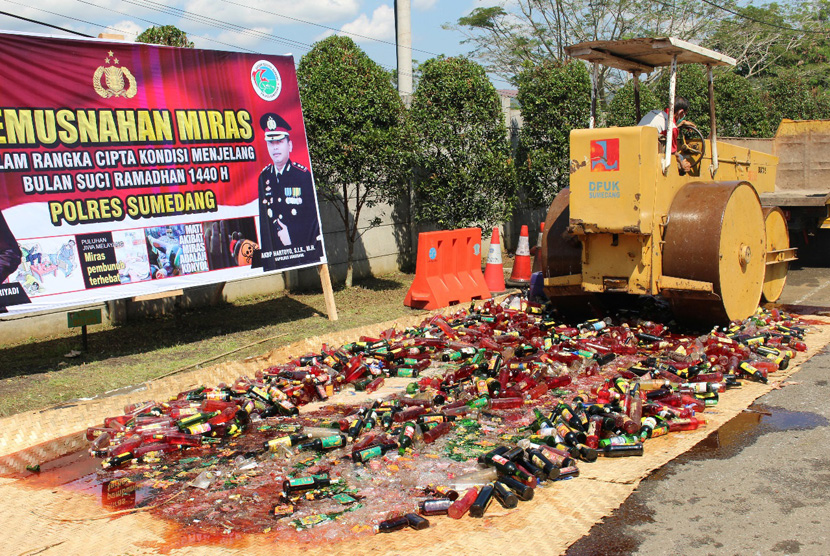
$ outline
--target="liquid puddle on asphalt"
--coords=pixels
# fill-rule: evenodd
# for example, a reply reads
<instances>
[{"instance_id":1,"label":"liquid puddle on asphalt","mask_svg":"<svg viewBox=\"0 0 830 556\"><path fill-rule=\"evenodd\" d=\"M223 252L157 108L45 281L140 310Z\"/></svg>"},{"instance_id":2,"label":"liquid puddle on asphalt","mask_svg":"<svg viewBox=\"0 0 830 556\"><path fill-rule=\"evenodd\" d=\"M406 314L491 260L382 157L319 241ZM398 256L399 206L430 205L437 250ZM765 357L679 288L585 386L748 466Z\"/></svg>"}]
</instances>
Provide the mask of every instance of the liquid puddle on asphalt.
<instances>
[{"instance_id":1,"label":"liquid puddle on asphalt","mask_svg":"<svg viewBox=\"0 0 830 556\"><path fill-rule=\"evenodd\" d=\"M772 432L808 430L830 424L827 418L816 413L791 411L779 407L754 404L737 415L688 451L651 473L646 480L652 481L665 479L673 474L678 466L691 462L712 459L727 459L736 455L763 435ZM594 525L589 533L571 546L565 554L569 556L621 556L633 553L643 541L631 528L642 523L653 522L653 513L640 491L635 491L620 507L602 521ZM646 442L646 458L648 445Z\"/></svg>"},{"instance_id":2,"label":"liquid puddle on asphalt","mask_svg":"<svg viewBox=\"0 0 830 556\"><path fill-rule=\"evenodd\" d=\"M726 423L692 448L662 468L655 471L648 479L661 479L673 472L672 466L694 461L710 459L727 459L733 457L746 447L754 443L761 436L771 432L807 430L830 424L824 416L815 413L792 411L779 407L754 404Z\"/></svg>"}]
</instances>

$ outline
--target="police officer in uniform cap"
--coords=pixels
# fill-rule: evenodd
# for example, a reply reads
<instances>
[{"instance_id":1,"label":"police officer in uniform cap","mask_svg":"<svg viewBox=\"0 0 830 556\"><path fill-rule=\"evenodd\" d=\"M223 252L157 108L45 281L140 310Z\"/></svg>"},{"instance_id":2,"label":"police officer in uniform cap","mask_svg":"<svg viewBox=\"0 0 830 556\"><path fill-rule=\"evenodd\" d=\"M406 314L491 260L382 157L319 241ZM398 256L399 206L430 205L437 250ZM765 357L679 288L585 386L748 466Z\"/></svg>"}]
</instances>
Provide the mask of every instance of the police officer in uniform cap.
<instances>
[{"instance_id":1,"label":"police officer in uniform cap","mask_svg":"<svg viewBox=\"0 0 830 556\"><path fill-rule=\"evenodd\" d=\"M260 209L260 230L262 237L263 269L270 270L317 261L323 257L315 195L310 171L302 165L290 160L290 154L293 148L290 136L291 127L282 117L274 113L266 113L259 119L272 163L263 169L259 177L258 186ZM305 248L304 257L278 261L267 253L295 247Z\"/></svg>"}]
</instances>

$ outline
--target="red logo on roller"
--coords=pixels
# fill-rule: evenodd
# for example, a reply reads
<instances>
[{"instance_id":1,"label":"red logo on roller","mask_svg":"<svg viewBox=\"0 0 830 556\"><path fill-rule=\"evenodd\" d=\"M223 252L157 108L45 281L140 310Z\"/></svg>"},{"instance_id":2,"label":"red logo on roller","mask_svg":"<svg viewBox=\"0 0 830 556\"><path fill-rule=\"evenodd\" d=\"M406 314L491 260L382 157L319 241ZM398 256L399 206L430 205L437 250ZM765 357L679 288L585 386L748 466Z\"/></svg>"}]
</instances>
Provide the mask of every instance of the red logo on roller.
<instances>
[{"instance_id":1,"label":"red logo on roller","mask_svg":"<svg viewBox=\"0 0 830 556\"><path fill-rule=\"evenodd\" d=\"M619 171L619 138L612 138L614 139L596 140L591 140L591 171Z\"/></svg>"}]
</instances>

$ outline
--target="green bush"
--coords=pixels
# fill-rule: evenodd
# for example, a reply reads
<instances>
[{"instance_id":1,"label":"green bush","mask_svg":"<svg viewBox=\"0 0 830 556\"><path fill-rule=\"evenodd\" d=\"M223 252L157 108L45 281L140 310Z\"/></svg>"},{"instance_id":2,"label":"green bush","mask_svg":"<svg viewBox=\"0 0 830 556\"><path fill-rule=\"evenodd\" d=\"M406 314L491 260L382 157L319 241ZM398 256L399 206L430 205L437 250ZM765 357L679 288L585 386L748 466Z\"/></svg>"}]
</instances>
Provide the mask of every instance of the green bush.
<instances>
[{"instance_id":1,"label":"green bush","mask_svg":"<svg viewBox=\"0 0 830 556\"><path fill-rule=\"evenodd\" d=\"M394 202L405 188L410 170L411 137L407 129L405 108L390 79L390 74L369 58L349 37L333 36L317 43L301 60L297 73L315 181L318 192L336 208L346 230L348 257L347 285L351 286L354 245L360 234L358 223L362 209L384 201ZM379 223L376 218L371 225Z\"/></svg>"},{"instance_id":2,"label":"green bush","mask_svg":"<svg viewBox=\"0 0 830 556\"><path fill-rule=\"evenodd\" d=\"M520 135L517 168L518 180L528 207L546 207L561 188L567 186L569 177L569 137L571 129L588 127L590 111L591 81L585 66L580 60L562 64L552 61L539 65L527 66L518 77L519 90L518 97L524 122Z\"/></svg>"},{"instance_id":3,"label":"green bush","mask_svg":"<svg viewBox=\"0 0 830 556\"><path fill-rule=\"evenodd\" d=\"M716 76L714 84L715 92L717 127L718 136L733 137L770 137L774 133L774 129L770 122L769 114L762 101L761 96L753 87L749 80L729 70Z\"/></svg>"},{"instance_id":4,"label":"green bush","mask_svg":"<svg viewBox=\"0 0 830 556\"><path fill-rule=\"evenodd\" d=\"M776 75L768 80L762 96L770 115L770 120L776 128L782 118L795 119L793 120L827 118L830 114L827 92L821 92L816 88L811 88L806 77L796 69L784 69L778 71Z\"/></svg>"},{"instance_id":5,"label":"green bush","mask_svg":"<svg viewBox=\"0 0 830 556\"><path fill-rule=\"evenodd\" d=\"M687 119L693 121L704 136L708 136L710 128L708 89L708 78L705 68L697 64L678 65L676 88L676 95L686 98L690 106ZM661 108L667 108L669 99L669 90L670 72L667 67L655 85L655 93Z\"/></svg>"},{"instance_id":6,"label":"green bush","mask_svg":"<svg viewBox=\"0 0 830 556\"><path fill-rule=\"evenodd\" d=\"M194 48L194 43L188 40L185 32L172 25L166 25L164 26L154 26L147 29L136 37L136 42L187 48Z\"/></svg>"},{"instance_id":7,"label":"green bush","mask_svg":"<svg viewBox=\"0 0 830 556\"><path fill-rule=\"evenodd\" d=\"M416 160L414 217L417 222L430 223L444 229L479 226L485 229L503 221L510 215L515 199L515 182L513 162L509 155L509 146L499 96L481 66L465 58L434 58L421 65L422 74L413 98L410 116L416 139Z\"/></svg>"},{"instance_id":8,"label":"green bush","mask_svg":"<svg viewBox=\"0 0 830 556\"><path fill-rule=\"evenodd\" d=\"M607 116L608 125L621 127L634 126L638 124L638 120L636 116L636 108L634 100L634 83L633 79L629 79L624 86L620 88L616 91L610 104ZM641 82L640 91L641 117L652 110L665 108L660 104L663 104L647 84Z\"/></svg>"}]
</instances>

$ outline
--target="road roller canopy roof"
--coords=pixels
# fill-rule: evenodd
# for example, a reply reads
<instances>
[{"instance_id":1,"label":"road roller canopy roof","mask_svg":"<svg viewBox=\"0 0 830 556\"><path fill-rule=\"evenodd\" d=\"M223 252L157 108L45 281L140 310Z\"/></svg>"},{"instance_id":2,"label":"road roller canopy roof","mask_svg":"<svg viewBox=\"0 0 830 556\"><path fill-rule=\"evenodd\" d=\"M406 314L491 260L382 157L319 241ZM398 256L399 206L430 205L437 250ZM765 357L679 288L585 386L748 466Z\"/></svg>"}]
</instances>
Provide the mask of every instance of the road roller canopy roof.
<instances>
[{"instance_id":1,"label":"road roller canopy roof","mask_svg":"<svg viewBox=\"0 0 830 556\"><path fill-rule=\"evenodd\" d=\"M663 37L661 38L640 38L612 41L589 41L566 47L566 51L569 56L604 65L625 71L649 73L658 67L671 65L673 56L677 55L677 64L695 63L713 66L729 65L734 66L737 62L733 58L673 37Z\"/></svg>"}]
</instances>

